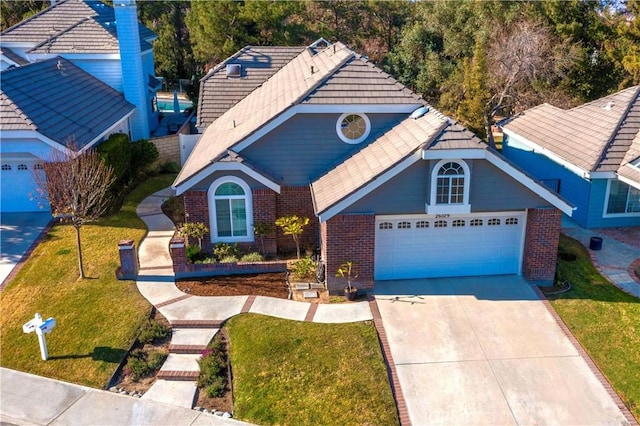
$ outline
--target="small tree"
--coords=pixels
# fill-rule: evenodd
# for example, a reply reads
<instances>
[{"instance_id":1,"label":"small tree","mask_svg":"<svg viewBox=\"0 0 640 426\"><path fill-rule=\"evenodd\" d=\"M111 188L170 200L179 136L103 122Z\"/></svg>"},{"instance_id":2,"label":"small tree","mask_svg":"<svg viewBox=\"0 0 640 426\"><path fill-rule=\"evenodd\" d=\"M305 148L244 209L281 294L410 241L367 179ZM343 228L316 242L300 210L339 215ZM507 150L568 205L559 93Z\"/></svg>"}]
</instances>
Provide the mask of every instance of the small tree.
<instances>
[{"instance_id":1,"label":"small tree","mask_svg":"<svg viewBox=\"0 0 640 426\"><path fill-rule=\"evenodd\" d=\"M184 223L179 229L180 234L191 238L195 238L198 240L200 251L202 248L202 240L209 231L208 227L204 223L200 222L193 222L189 223Z\"/></svg>"},{"instance_id":2,"label":"small tree","mask_svg":"<svg viewBox=\"0 0 640 426\"><path fill-rule=\"evenodd\" d=\"M280 227L285 235L291 235L296 245L297 259L300 259L299 237L303 232L305 227L309 222L309 218L305 217L299 217L295 215L291 215L289 216L285 216L280 218L275 221L275 224Z\"/></svg>"},{"instance_id":3,"label":"small tree","mask_svg":"<svg viewBox=\"0 0 640 426\"><path fill-rule=\"evenodd\" d=\"M265 253L264 241L264 237L265 237L273 232L273 227L271 224L264 222L256 222L253 227L254 227L254 234L260 238L261 248L263 256Z\"/></svg>"},{"instance_id":4,"label":"small tree","mask_svg":"<svg viewBox=\"0 0 640 426\"><path fill-rule=\"evenodd\" d=\"M346 290L349 294L353 292L352 281L356 279L359 275L355 270L355 262L351 261L345 261L338 268L336 273L336 277L344 278L347 284Z\"/></svg>"},{"instance_id":5,"label":"small tree","mask_svg":"<svg viewBox=\"0 0 640 426\"><path fill-rule=\"evenodd\" d=\"M75 230L77 247L79 271L80 278L85 278L80 232L81 227L86 223L97 220L106 210L109 204L108 190L114 179L113 169L107 165L94 150L90 149L83 153L78 153L77 145L71 141L65 151L54 150L48 162L43 163L42 169L34 169L33 176L39 196L44 199L50 204L53 216L72 225Z\"/></svg>"}]
</instances>

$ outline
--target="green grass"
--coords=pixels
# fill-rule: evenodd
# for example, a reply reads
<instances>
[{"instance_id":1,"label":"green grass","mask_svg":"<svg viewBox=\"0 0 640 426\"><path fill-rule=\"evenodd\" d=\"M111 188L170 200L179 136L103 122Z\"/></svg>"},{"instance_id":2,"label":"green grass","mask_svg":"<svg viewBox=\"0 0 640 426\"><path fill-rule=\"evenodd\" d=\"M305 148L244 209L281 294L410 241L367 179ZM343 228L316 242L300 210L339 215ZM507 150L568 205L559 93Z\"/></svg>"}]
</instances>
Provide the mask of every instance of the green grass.
<instances>
[{"instance_id":1,"label":"green grass","mask_svg":"<svg viewBox=\"0 0 640 426\"><path fill-rule=\"evenodd\" d=\"M577 259L572 262L559 260L559 272L572 284L572 291L550 299L551 304L579 341L609 380L617 392L636 418L640 418L640 299L631 296L612 285L595 269L585 248L575 240L562 236L560 243L563 251L577 255Z\"/></svg>"},{"instance_id":2,"label":"green grass","mask_svg":"<svg viewBox=\"0 0 640 426\"><path fill-rule=\"evenodd\" d=\"M227 324L230 341L230 358L233 371L234 417L257 424L300 425L393 425L399 422L373 322L342 324L322 324L291 321L251 314L233 317Z\"/></svg>"},{"instance_id":3,"label":"green grass","mask_svg":"<svg viewBox=\"0 0 640 426\"><path fill-rule=\"evenodd\" d=\"M0 366L94 387L104 387L135 338L137 331L149 314L151 306L139 293L134 281L116 281L115 270L119 266L118 241L124 239L134 239L138 245L146 233L145 225L135 214L135 206L148 195L171 184L175 175L159 175L148 180L136 188L126 199L120 212L97 222L83 226L81 231L86 279L79 279L74 229L67 225L55 225L15 278L0 294ZM54 317L58 325L46 336L50 357L48 361L41 361L36 335L22 333L22 325L33 317L37 311L45 318Z\"/></svg>"}]
</instances>

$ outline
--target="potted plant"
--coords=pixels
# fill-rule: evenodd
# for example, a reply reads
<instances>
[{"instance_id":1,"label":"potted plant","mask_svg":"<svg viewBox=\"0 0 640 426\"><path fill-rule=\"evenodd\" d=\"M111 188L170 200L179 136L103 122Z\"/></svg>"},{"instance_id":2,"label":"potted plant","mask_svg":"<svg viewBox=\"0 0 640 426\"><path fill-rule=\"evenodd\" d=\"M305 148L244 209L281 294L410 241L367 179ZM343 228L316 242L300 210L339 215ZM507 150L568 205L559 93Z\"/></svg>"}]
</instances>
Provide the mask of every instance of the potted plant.
<instances>
[{"instance_id":1,"label":"potted plant","mask_svg":"<svg viewBox=\"0 0 640 426\"><path fill-rule=\"evenodd\" d=\"M358 277L358 273L355 270L355 262L351 261L346 261L341 264L336 273L336 277L339 277L345 279L347 285L344 289L344 293L346 301L354 301L357 293L357 288L352 285L352 281L353 281Z\"/></svg>"}]
</instances>

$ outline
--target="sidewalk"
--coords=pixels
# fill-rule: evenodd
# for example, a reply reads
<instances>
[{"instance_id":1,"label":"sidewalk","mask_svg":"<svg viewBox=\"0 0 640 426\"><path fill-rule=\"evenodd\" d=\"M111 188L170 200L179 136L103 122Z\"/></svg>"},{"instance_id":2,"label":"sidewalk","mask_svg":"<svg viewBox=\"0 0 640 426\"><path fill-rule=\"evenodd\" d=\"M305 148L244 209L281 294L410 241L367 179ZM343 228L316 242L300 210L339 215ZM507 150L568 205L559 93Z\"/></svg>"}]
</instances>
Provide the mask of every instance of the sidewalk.
<instances>
[{"instance_id":1,"label":"sidewalk","mask_svg":"<svg viewBox=\"0 0 640 426\"><path fill-rule=\"evenodd\" d=\"M169 349L170 353L151 388L141 398L191 409L195 402L196 388L195 382L199 372L198 360L201 353L217 332L225 320L241 313L255 313L299 321L311 321L321 323L333 323L367 321L373 318L367 302L344 305L322 305L261 296L204 297L185 294L176 287L169 250L169 243L173 235L174 225L161 211L161 205L171 194L171 190L167 188L148 197L138 206L137 213L150 230L139 248L140 271L137 281L138 290L172 324L172 338Z\"/></svg>"},{"instance_id":2,"label":"sidewalk","mask_svg":"<svg viewBox=\"0 0 640 426\"><path fill-rule=\"evenodd\" d=\"M583 244L588 251L597 269L610 281L619 288L636 297L640 298L640 284L631 277L630 266L633 262L640 259L640 248L634 246L620 241L610 236L596 230L581 228L571 221L563 220L563 224L562 232L568 236L577 240ZM593 250L589 249L591 237L598 237L602 238L603 242L601 250Z\"/></svg>"}]
</instances>

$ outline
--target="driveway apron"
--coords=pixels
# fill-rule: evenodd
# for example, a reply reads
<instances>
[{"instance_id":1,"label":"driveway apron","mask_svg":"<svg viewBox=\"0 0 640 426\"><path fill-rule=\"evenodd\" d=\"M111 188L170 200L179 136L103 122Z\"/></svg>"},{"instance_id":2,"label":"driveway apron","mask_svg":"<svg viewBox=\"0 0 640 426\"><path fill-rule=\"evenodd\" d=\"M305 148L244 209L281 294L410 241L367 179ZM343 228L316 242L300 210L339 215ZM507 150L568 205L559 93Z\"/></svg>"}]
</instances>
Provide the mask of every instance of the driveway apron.
<instances>
[{"instance_id":1,"label":"driveway apron","mask_svg":"<svg viewBox=\"0 0 640 426\"><path fill-rule=\"evenodd\" d=\"M412 425L444 424L538 424L580 425L628 424L611 397L567 338L529 284L518 276L487 276L479 277L376 282L376 298Z\"/></svg>"},{"instance_id":2,"label":"driveway apron","mask_svg":"<svg viewBox=\"0 0 640 426\"><path fill-rule=\"evenodd\" d=\"M0 247L1 251L0 262L0 285L5 280L49 223L52 219L51 213L47 212L35 212L33 213L26 212L22 213L3 213L0 216Z\"/></svg>"}]
</instances>

